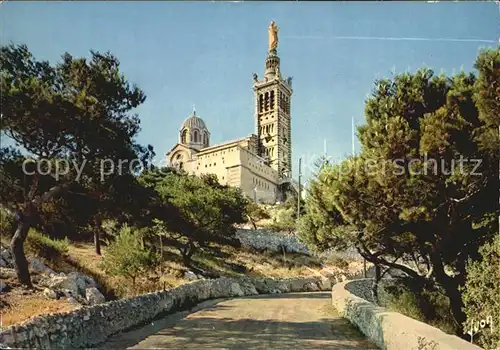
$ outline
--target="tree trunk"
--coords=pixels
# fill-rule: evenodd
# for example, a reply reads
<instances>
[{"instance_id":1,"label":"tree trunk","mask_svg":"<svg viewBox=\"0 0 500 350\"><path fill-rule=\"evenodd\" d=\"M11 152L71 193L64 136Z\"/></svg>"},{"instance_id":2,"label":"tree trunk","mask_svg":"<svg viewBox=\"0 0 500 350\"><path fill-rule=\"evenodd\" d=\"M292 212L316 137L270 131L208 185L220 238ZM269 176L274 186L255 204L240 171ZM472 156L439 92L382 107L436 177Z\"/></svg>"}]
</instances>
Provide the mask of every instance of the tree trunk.
<instances>
[{"instance_id":1,"label":"tree trunk","mask_svg":"<svg viewBox=\"0 0 500 350\"><path fill-rule=\"evenodd\" d=\"M181 252L183 259L184 264L187 268L188 267L191 265L191 258L194 252L195 248L194 244L191 242L189 242Z\"/></svg>"},{"instance_id":2,"label":"tree trunk","mask_svg":"<svg viewBox=\"0 0 500 350\"><path fill-rule=\"evenodd\" d=\"M97 255L101 255L101 242L100 242L102 226L102 218L99 214L98 217L96 219L96 226L94 229L94 239L95 251Z\"/></svg>"},{"instance_id":3,"label":"tree trunk","mask_svg":"<svg viewBox=\"0 0 500 350\"><path fill-rule=\"evenodd\" d=\"M380 304L379 301L378 289L380 278L381 280L381 270L380 266L381 265L375 264L375 275L374 280L372 286L372 297L374 302L378 305Z\"/></svg>"},{"instance_id":4,"label":"tree trunk","mask_svg":"<svg viewBox=\"0 0 500 350\"><path fill-rule=\"evenodd\" d=\"M254 221L250 215L247 215L248 218L252 225L255 231L256 229L257 231L257 227Z\"/></svg>"},{"instance_id":5,"label":"tree trunk","mask_svg":"<svg viewBox=\"0 0 500 350\"><path fill-rule=\"evenodd\" d=\"M462 325L466 320L466 316L462 309L464 305L463 306L462 296L459 290L458 284L452 283L444 283L446 284L441 283L441 284L445 290L446 294L448 297L450 302L450 306L454 319L456 323L456 330L462 330Z\"/></svg>"},{"instance_id":6,"label":"tree trunk","mask_svg":"<svg viewBox=\"0 0 500 350\"><path fill-rule=\"evenodd\" d=\"M438 252L434 252L430 257L431 263L432 263L433 273L435 280L444 290L449 299L450 303L450 307L456 324L457 330L462 328L462 323L466 321L466 316L462 309L463 305L462 296L459 290L459 283L457 283L457 279L447 275L444 269L444 265L442 261Z\"/></svg>"},{"instance_id":7,"label":"tree trunk","mask_svg":"<svg viewBox=\"0 0 500 350\"><path fill-rule=\"evenodd\" d=\"M94 232L94 239L95 251L97 255L101 255L100 237L100 232L97 228Z\"/></svg>"},{"instance_id":8,"label":"tree trunk","mask_svg":"<svg viewBox=\"0 0 500 350\"><path fill-rule=\"evenodd\" d=\"M19 283L20 283L32 289L32 285L27 260L24 251L24 243L27 237L31 225L33 212L34 209L30 203L24 213L18 213L18 223L17 228L11 242L11 251L13 255L14 263Z\"/></svg>"}]
</instances>

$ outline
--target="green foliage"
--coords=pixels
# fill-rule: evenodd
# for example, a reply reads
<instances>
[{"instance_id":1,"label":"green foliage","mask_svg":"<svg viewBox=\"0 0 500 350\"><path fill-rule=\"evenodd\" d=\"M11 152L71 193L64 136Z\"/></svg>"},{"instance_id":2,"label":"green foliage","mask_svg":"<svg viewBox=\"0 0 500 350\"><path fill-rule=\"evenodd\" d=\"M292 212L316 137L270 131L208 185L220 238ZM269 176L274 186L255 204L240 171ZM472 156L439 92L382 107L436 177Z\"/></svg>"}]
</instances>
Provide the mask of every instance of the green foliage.
<instances>
[{"instance_id":1,"label":"green foliage","mask_svg":"<svg viewBox=\"0 0 500 350\"><path fill-rule=\"evenodd\" d=\"M18 153L4 150L0 151L1 159L9 159L8 166L2 162L2 177L1 184L2 204L19 212L25 229L34 224L49 231L61 231L65 226L72 225L75 231L82 226L97 225L102 217L111 214L119 215L127 203L133 203L131 187L135 179L131 173L147 162L154 153L151 146L144 147L135 142L141 120L131 111L145 101L145 95L137 86L128 82L120 70L119 60L113 54L90 51L90 58L76 58L67 53L63 54L61 61L53 65L46 61L38 61L25 45L8 44L0 47L0 104L2 108L1 133L10 137L27 152L27 156L35 160L44 159L46 176L39 171L29 175L24 174L20 165L25 158ZM23 248L26 229L13 237L13 247L19 280L24 284L31 285ZM70 188L74 191L62 199L54 199ZM49 202L52 206L45 214L41 204ZM65 215L55 208L65 208L70 215ZM52 220L52 224L44 225L46 220Z\"/></svg>"},{"instance_id":2,"label":"green foliage","mask_svg":"<svg viewBox=\"0 0 500 350\"><path fill-rule=\"evenodd\" d=\"M135 287L135 281L140 275L157 266L159 262L158 256L147 248L142 245L140 237L137 234L137 230L125 225L120 230L108 247L105 255L102 261L102 266L106 273L115 276L123 276L131 280Z\"/></svg>"},{"instance_id":3,"label":"green foliage","mask_svg":"<svg viewBox=\"0 0 500 350\"><path fill-rule=\"evenodd\" d=\"M53 239L47 236L42 234L35 229L31 229L26 241L26 250L35 256L42 257L50 260L68 252L69 246L69 241L67 238L63 239Z\"/></svg>"},{"instance_id":4,"label":"green foliage","mask_svg":"<svg viewBox=\"0 0 500 350\"><path fill-rule=\"evenodd\" d=\"M410 280L398 280L394 285L385 286L386 297L385 304L389 309L415 319L429 324L436 327L449 334L454 334L456 331L455 323L450 309L449 300L439 289L425 288L417 285Z\"/></svg>"},{"instance_id":5,"label":"green foliage","mask_svg":"<svg viewBox=\"0 0 500 350\"><path fill-rule=\"evenodd\" d=\"M105 219L107 220L103 220L101 227L106 234L110 236L116 236L119 232L119 225L117 221L113 219Z\"/></svg>"},{"instance_id":6,"label":"green foliage","mask_svg":"<svg viewBox=\"0 0 500 350\"><path fill-rule=\"evenodd\" d=\"M481 259L475 261L469 260L467 268L468 275L463 293L464 309L467 316L467 320L464 324L464 331L467 332L481 320L491 318L493 322L493 327L486 328L474 335L474 342L479 344L486 349L496 349L500 347L500 334L498 331L498 327L500 320L500 256L500 235L497 234L492 242L488 242L480 248Z\"/></svg>"},{"instance_id":7,"label":"green foliage","mask_svg":"<svg viewBox=\"0 0 500 350\"><path fill-rule=\"evenodd\" d=\"M297 225L296 220L296 214L293 208L283 208L277 211L276 216L273 221L265 226L265 228L271 231L280 232L287 232L289 235L295 231Z\"/></svg>"},{"instance_id":8,"label":"green foliage","mask_svg":"<svg viewBox=\"0 0 500 350\"><path fill-rule=\"evenodd\" d=\"M259 204L252 200L248 200L248 203L246 207L246 212L249 217L255 222L257 222L264 219L269 219L270 217L269 213L267 212L263 206Z\"/></svg>"},{"instance_id":9,"label":"green foliage","mask_svg":"<svg viewBox=\"0 0 500 350\"><path fill-rule=\"evenodd\" d=\"M12 235L14 231L16 226L16 222L14 216L7 211L1 208L0 209L0 234L3 236L10 236Z\"/></svg>"},{"instance_id":10,"label":"green foliage","mask_svg":"<svg viewBox=\"0 0 500 350\"><path fill-rule=\"evenodd\" d=\"M306 213L301 222L300 235L304 241L320 250L328 248L341 249L343 245L354 247L369 261L380 265L399 269L422 285L436 283L448 297L457 323L464 321L461 297L458 289L465 281L465 263L469 257L476 257L479 246L496 233L498 206L498 167L499 157L498 118L500 114L498 99L499 49L482 51L476 61L477 75L462 73L452 77L436 76L428 69L422 69L413 74L399 74L376 82L372 95L367 100L365 106L366 124L357 129L362 148L358 156L349 158L339 164L322 164L317 175L310 183L310 192L306 202ZM482 159L478 169L472 161L457 165L459 159ZM452 277L445 270L453 271ZM456 167L449 173L453 163Z\"/></svg>"},{"instance_id":11,"label":"green foliage","mask_svg":"<svg viewBox=\"0 0 500 350\"><path fill-rule=\"evenodd\" d=\"M234 224L246 222L245 211L248 202L239 189L220 185L214 175L207 175L200 178L180 173L167 172L162 176L154 176L150 173L145 173L141 180L144 186L155 189L156 197L153 210L156 219L156 224L163 226L162 231L171 233L172 238L176 239L179 244L179 248L186 264L188 264L193 253L198 247L207 245L211 242L223 242L232 238L235 233Z\"/></svg>"}]
</instances>

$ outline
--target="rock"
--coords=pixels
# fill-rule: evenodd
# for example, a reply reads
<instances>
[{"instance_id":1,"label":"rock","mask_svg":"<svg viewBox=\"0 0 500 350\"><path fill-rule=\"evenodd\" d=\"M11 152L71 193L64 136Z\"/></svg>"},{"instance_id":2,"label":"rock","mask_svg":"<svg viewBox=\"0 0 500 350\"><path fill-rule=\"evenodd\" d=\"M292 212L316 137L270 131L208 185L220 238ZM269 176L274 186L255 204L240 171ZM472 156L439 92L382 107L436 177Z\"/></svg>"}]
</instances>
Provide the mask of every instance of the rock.
<instances>
[{"instance_id":1,"label":"rock","mask_svg":"<svg viewBox=\"0 0 500 350\"><path fill-rule=\"evenodd\" d=\"M4 292L8 291L9 288L7 284L2 280L0 280L0 292Z\"/></svg>"},{"instance_id":2,"label":"rock","mask_svg":"<svg viewBox=\"0 0 500 350\"><path fill-rule=\"evenodd\" d=\"M45 288L42 294L50 299L57 299L57 294L54 290L47 288Z\"/></svg>"},{"instance_id":3,"label":"rock","mask_svg":"<svg viewBox=\"0 0 500 350\"><path fill-rule=\"evenodd\" d=\"M78 295L79 293L79 289L78 285L74 279L67 276L62 277L64 276L54 275L56 276L51 276L51 277L46 284L50 289L61 290L67 290L74 296Z\"/></svg>"},{"instance_id":4,"label":"rock","mask_svg":"<svg viewBox=\"0 0 500 350\"><path fill-rule=\"evenodd\" d=\"M29 269L30 267L31 272L38 273L51 274L55 274L55 273L52 269L48 267L41 261L37 259L32 257L28 257Z\"/></svg>"},{"instance_id":5,"label":"rock","mask_svg":"<svg viewBox=\"0 0 500 350\"><path fill-rule=\"evenodd\" d=\"M304 289L307 291L319 291L320 289L317 284L313 282L309 282L304 285Z\"/></svg>"},{"instance_id":6,"label":"rock","mask_svg":"<svg viewBox=\"0 0 500 350\"><path fill-rule=\"evenodd\" d=\"M70 303L76 305L80 305L78 301L74 298L72 297L68 297L67 300Z\"/></svg>"},{"instance_id":7,"label":"rock","mask_svg":"<svg viewBox=\"0 0 500 350\"><path fill-rule=\"evenodd\" d=\"M92 305L103 303L106 301L104 295L95 287L91 287L86 289L85 293L85 297L88 302Z\"/></svg>"},{"instance_id":8,"label":"rock","mask_svg":"<svg viewBox=\"0 0 500 350\"><path fill-rule=\"evenodd\" d=\"M190 271L186 271L184 274L184 278L191 281L193 280L197 280L198 278L198 277L194 272Z\"/></svg>"},{"instance_id":9,"label":"rock","mask_svg":"<svg viewBox=\"0 0 500 350\"><path fill-rule=\"evenodd\" d=\"M17 274L14 268L4 268L0 269L0 275L4 278L13 278L17 277Z\"/></svg>"},{"instance_id":10,"label":"rock","mask_svg":"<svg viewBox=\"0 0 500 350\"><path fill-rule=\"evenodd\" d=\"M246 295L257 295L259 294L255 287L250 281L242 280L239 284L245 296Z\"/></svg>"},{"instance_id":11,"label":"rock","mask_svg":"<svg viewBox=\"0 0 500 350\"><path fill-rule=\"evenodd\" d=\"M325 291L330 291L332 287L332 283L330 279L328 278L322 277L319 283L319 286L320 290Z\"/></svg>"},{"instance_id":12,"label":"rock","mask_svg":"<svg viewBox=\"0 0 500 350\"><path fill-rule=\"evenodd\" d=\"M8 249L2 248L0 251L0 258L4 260L6 263L11 264L12 264L13 261L11 253Z\"/></svg>"},{"instance_id":13,"label":"rock","mask_svg":"<svg viewBox=\"0 0 500 350\"><path fill-rule=\"evenodd\" d=\"M63 290L59 290L60 294L68 298L72 297L75 298L79 295L77 294L75 294L74 290L66 289L61 289Z\"/></svg>"},{"instance_id":14,"label":"rock","mask_svg":"<svg viewBox=\"0 0 500 350\"><path fill-rule=\"evenodd\" d=\"M8 265L6 261L2 258L0 256L0 268L4 268L8 267Z\"/></svg>"},{"instance_id":15,"label":"rock","mask_svg":"<svg viewBox=\"0 0 500 350\"><path fill-rule=\"evenodd\" d=\"M294 235L285 235L280 233L265 231L267 230L238 229L236 233L236 238L238 239L242 246L254 249L258 251L263 251L265 250L282 253L283 251L291 253L298 253L307 255L311 255L311 252L307 246L298 240L298 238Z\"/></svg>"},{"instance_id":16,"label":"rock","mask_svg":"<svg viewBox=\"0 0 500 350\"><path fill-rule=\"evenodd\" d=\"M85 296L85 292L87 288L95 287L99 286L98 285L94 280L93 278L87 275L77 272L70 272L67 277L73 279L78 287L78 294Z\"/></svg>"},{"instance_id":17,"label":"rock","mask_svg":"<svg viewBox=\"0 0 500 350\"><path fill-rule=\"evenodd\" d=\"M234 282L230 284L230 295L233 296L244 296L245 294L243 291L241 287L238 283Z\"/></svg>"}]
</instances>

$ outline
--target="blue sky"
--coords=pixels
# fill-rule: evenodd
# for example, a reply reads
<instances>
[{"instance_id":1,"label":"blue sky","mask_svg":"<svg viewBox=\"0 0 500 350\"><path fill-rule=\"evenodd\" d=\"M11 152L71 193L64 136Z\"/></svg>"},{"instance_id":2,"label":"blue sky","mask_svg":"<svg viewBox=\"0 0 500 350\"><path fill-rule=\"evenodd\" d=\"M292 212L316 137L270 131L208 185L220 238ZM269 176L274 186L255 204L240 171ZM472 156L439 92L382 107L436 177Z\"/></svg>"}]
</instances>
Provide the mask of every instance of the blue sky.
<instances>
[{"instance_id":1,"label":"blue sky","mask_svg":"<svg viewBox=\"0 0 500 350\"><path fill-rule=\"evenodd\" d=\"M351 117L359 124L363 122L364 101L377 78L392 76L392 72L414 71L424 66L449 74L463 70L470 71L480 48L497 46L499 31L499 5L492 2L462 3L385 2L363 3L254 2L244 3L208 2L7 2L0 4L1 37L3 44L8 42L25 43L37 58L56 62L65 50L75 56L88 56L90 49L110 51L119 57L124 75L145 90L148 100L136 111L140 115L142 128L138 141L152 144L159 158L177 142L179 126L196 105L197 114L203 118L212 134L212 144L254 133L252 72L262 75L267 51L267 30L270 20L275 20L280 28L278 53L281 59L282 75L294 77L294 95L292 101L292 139L294 170L296 176L298 156L303 158L305 176L309 176L313 159L323 153L325 144L329 156L339 159L351 153Z\"/></svg>"}]
</instances>

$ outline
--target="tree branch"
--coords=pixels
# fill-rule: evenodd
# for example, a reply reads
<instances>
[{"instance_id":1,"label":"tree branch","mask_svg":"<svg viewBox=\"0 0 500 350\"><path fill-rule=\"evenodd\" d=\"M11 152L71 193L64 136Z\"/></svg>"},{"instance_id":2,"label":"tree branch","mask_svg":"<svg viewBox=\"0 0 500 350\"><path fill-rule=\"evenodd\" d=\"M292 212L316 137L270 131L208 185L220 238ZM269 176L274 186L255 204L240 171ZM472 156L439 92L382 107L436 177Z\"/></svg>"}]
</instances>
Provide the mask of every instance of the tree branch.
<instances>
[{"instance_id":1,"label":"tree branch","mask_svg":"<svg viewBox=\"0 0 500 350\"><path fill-rule=\"evenodd\" d=\"M70 182L52 187L49 191L45 192L43 195L39 196L32 200L32 204L36 207L38 208L41 204L47 201L69 187L73 182L72 180L71 182Z\"/></svg>"}]
</instances>

